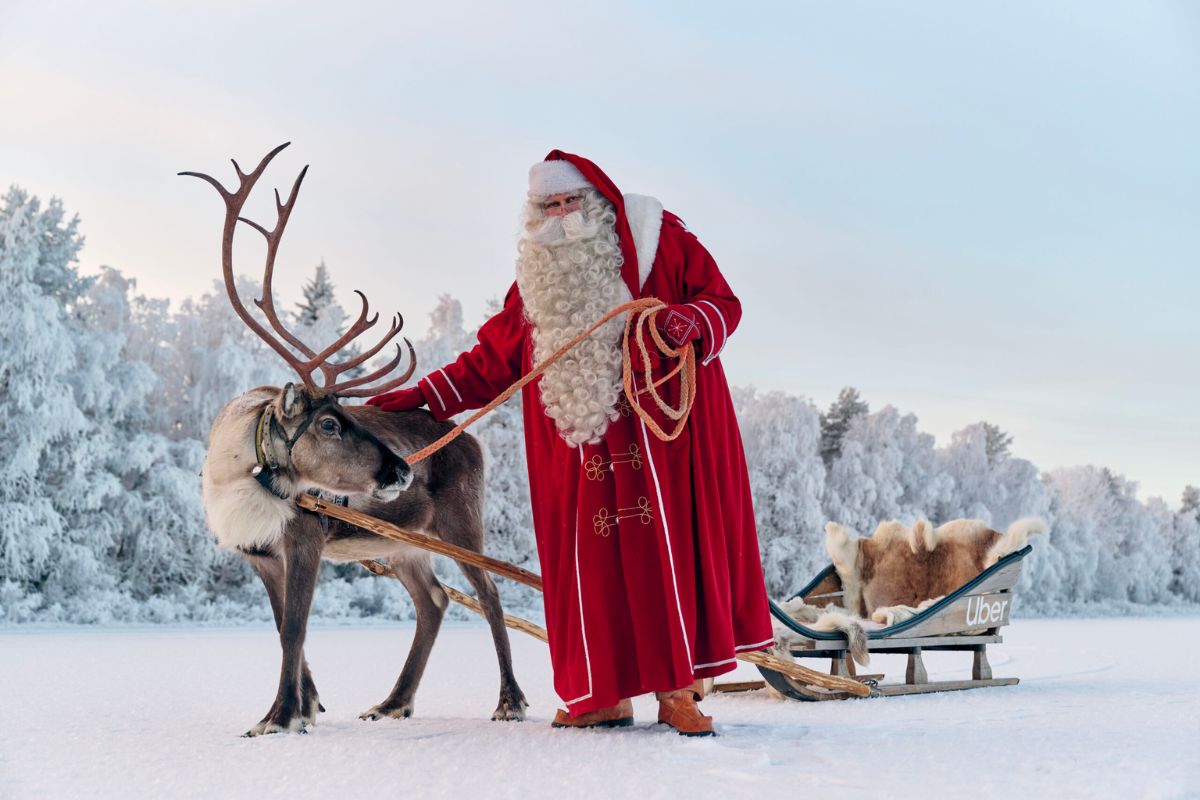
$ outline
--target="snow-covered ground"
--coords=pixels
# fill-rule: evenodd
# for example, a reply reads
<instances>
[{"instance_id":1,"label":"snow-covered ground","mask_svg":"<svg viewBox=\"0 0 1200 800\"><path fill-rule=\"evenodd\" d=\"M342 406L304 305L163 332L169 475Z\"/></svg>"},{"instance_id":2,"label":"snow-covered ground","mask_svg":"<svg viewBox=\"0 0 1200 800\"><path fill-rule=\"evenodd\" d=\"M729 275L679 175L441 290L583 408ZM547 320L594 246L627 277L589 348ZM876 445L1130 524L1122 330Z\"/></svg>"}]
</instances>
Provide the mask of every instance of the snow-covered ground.
<instances>
[{"instance_id":1,"label":"snow-covered ground","mask_svg":"<svg viewBox=\"0 0 1200 800\"><path fill-rule=\"evenodd\" d=\"M411 626L314 627L306 650L327 711L311 734L239 738L266 710L274 696L279 654L271 629L77 629L0 631L0 797L317 797L382 796L475 798L748 796L821 797L1200 798L1200 621L1194 618L1124 619L1017 620L991 658L996 676L1019 675L1020 686L944 694L829 703L797 703L762 693L711 697L703 705L718 721L719 738L686 740L655 724L652 700L635 701L638 726L617 731L557 731L547 724L557 706L544 644L513 633L517 673L532 706L526 723L491 723L498 679L490 638L481 624L447 624L435 648L413 719L361 722L356 715L384 697L398 674L412 631ZM969 655L931 653L927 661L932 678L968 677ZM877 665L903 670L897 657L877 657ZM756 677L744 664L738 675Z\"/></svg>"}]
</instances>

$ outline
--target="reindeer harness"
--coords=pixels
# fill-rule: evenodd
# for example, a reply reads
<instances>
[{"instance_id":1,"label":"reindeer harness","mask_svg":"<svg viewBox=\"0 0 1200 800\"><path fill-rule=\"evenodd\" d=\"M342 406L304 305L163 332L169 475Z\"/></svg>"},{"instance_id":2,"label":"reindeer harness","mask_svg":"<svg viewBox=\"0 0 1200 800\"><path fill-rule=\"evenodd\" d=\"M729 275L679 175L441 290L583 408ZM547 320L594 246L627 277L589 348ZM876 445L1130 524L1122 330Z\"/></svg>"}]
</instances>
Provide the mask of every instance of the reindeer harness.
<instances>
[{"instance_id":1,"label":"reindeer harness","mask_svg":"<svg viewBox=\"0 0 1200 800\"><path fill-rule=\"evenodd\" d=\"M273 482L279 467L271 442L274 434L277 430L285 444L290 462L293 447L310 425L315 415L315 408L304 420L290 438L275 419L273 403L267 403L259 419L256 428L255 442L256 464L251 471L252 476L267 491L279 499L292 501L293 498L279 491ZM327 537L329 521L328 516L317 514L323 532ZM333 504L344 507L348 505L348 497L344 496L333 497ZM319 497L321 493L316 489L309 489L308 494ZM315 513L306 509L304 513Z\"/></svg>"}]
</instances>

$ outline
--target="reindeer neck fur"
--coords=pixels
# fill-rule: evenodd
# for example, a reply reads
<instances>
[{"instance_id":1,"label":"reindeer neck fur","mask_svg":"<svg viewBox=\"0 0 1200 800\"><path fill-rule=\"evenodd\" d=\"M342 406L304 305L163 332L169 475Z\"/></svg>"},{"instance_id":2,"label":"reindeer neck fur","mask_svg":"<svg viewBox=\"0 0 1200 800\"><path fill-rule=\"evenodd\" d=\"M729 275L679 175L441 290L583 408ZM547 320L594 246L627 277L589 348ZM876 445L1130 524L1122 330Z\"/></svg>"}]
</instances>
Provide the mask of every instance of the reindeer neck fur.
<instances>
[{"instance_id":1,"label":"reindeer neck fur","mask_svg":"<svg viewBox=\"0 0 1200 800\"><path fill-rule=\"evenodd\" d=\"M222 408L212 426L202 477L203 499L209 526L221 547L228 549L269 548L278 541L287 525L296 517L298 510L291 499L298 490L287 469L271 469L271 482L275 491L268 491L251 470L259 463L258 432L264 410L274 402L278 390L271 387L260 387L236 398ZM283 448L276 445L274 426L267 426L264 449L278 454Z\"/></svg>"}]
</instances>

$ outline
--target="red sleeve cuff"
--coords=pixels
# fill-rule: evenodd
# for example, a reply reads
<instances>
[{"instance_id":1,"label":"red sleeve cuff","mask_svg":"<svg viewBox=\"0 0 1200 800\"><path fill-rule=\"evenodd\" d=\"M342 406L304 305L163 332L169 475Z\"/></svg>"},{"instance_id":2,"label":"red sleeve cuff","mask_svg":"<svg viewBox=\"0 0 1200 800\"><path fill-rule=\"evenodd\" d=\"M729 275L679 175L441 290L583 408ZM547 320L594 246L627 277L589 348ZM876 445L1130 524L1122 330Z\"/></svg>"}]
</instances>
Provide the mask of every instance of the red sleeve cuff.
<instances>
[{"instance_id":1,"label":"red sleeve cuff","mask_svg":"<svg viewBox=\"0 0 1200 800\"><path fill-rule=\"evenodd\" d=\"M727 327L724 315L712 301L701 299L687 304L686 308L693 310L698 314L700 327L701 351L701 365L707 364L719 355L725 344L727 337Z\"/></svg>"}]
</instances>

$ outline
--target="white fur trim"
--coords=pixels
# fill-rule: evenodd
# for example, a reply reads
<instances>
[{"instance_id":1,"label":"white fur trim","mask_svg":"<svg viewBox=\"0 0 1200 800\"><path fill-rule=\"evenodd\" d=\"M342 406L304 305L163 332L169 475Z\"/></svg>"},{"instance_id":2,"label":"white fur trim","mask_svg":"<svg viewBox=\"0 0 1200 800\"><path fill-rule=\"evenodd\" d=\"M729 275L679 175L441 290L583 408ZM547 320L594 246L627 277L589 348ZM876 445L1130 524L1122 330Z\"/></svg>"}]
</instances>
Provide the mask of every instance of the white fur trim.
<instances>
[{"instance_id":1,"label":"white fur trim","mask_svg":"<svg viewBox=\"0 0 1200 800\"><path fill-rule=\"evenodd\" d=\"M663 219L664 205L654 197L634 194L625 194L624 199L626 217L632 233L638 265L639 277L638 290L643 287L652 269L658 247Z\"/></svg>"},{"instance_id":2,"label":"white fur trim","mask_svg":"<svg viewBox=\"0 0 1200 800\"><path fill-rule=\"evenodd\" d=\"M546 196L592 187L590 183L572 163L563 159L536 162L529 170L529 184L528 195L533 196Z\"/></svg>"}]
</instances>

